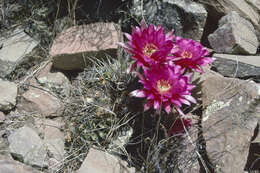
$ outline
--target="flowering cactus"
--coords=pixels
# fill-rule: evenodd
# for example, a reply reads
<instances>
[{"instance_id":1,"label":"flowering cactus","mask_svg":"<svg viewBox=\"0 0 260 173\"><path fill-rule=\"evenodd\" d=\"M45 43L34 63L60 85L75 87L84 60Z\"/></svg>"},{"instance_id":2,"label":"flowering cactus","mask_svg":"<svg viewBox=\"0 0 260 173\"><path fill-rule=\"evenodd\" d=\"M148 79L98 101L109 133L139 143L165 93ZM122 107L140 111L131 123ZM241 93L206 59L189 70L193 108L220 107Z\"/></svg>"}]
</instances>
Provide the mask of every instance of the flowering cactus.
<instances>
[{"instance_id":1,"label":"flowering cactus","mask_svg":"<svg viewBox=\"0 0 260 173\"><path fill-rule=\"evenodd\" d=\"M171 112L171 105L173 105L180 114L184 114L183 113L180 108L183 104L190 105L190 102L196 103L196 100L192 97L190 92L195 86L189 83L191 75L190 73L188 74L182 75L181 66L176 66L170 67L172 66L166 65L157 64L148 69L146 67L144 70L144 77L140 73L138 78L140 78L139 82L143 84L144 89L140 90L135 90L130 94L137 97L147 97L147 102L144 107L144 110L148 110L149 108L153 106L155 110L159 110L161 107L163 105L166 112L169 113Z\"/></svg>"},{"instance_id":2,"label":"flowering cactus","mask_svg":"<svg viewBox=\"0 0 260 173\"><path fill-rule=\"evenodd\" d=\"M173 47L173 41L172 43L173 38L172 31L167 34L164 33L164 29L161 27L155 27L155 26L151 24L147 27L142 20L141 27L137 27L133 28L132 35L125 33L125 35L129 41L125 44L121 44L132 56L135 62L131 65L130 71L134 70L137 66L140 67L150 67L150 65L158 63L163 63L172 58L167 56L170 55L170 54Z\"/></svg>"},{"instance_id":3,"label":"flowering cactus","mask_svg":"<svg viewBox=\"0 0 260 173\"><path fill-rule=\"evenodd\" d=\"M206 48L205 48L198 42L193 41L195 40L180 38L182 37L176 37L176 41L174 46L174 50L175 50L173 54L174 55L174 59L173 60L175 65L180 65L181 67L185 69L189 69L189 71L194 70L198 72L203 73L203 72L201 69L202 66L205 66L212 63L214 60L213 58L209 58L209 53Z\"/></svg>"},{"instance_id":4,"label":"flowering cactus","mask_svg":"<svg viewBox=\"0 0 260 173\"><path fill-rule=\"evenodd\" d=\"M142 20L141 27L135 27L132 31L132 35L125 33L128 40L127 44L120 43L132 56L133 64L128 68L128 72L136 70L136 67L141 67L141 71L137 71L140 83L143 84L143 89L135 90L131 92L132 96L143 98L146 98L146 102L144 106L144 111L153 108L158 111L163 110L164 109L169 115L174 107L182 117L178 118L176 124L170 129L169 134L174 133L183 133L183 124L187 129L191 124L191 119L184 118L184 114L181 109L183 104L190 106L192 103L196 103L196 99L191 96L191 91L195 86L190 82L193 71L203 73L201 67L205 66L213 62L215 60L209 57L209 52L201 44L190 39L185 39L180 37L176 37L170 32L165 35L164 30L161 26L157 27L151 24L148 27Z\"/></svg>"}]
</instances>

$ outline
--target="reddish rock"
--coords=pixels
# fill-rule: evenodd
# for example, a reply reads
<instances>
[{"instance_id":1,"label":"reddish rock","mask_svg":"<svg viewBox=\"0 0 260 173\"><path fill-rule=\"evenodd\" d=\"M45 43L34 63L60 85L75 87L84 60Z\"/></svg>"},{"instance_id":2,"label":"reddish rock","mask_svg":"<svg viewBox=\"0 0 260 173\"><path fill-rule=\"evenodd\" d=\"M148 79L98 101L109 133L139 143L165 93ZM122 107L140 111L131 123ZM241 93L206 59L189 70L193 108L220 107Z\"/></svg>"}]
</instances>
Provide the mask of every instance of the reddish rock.
<instances>
[{"instance_id":1,"label":"reddish rock","mask_svg":"<svg viewBox=\"0 0 260 173\"><path fill-rule=\"evenodd\" d=\"M51 116L58 116L62 115L64 108L64 107L61 101L56 97L48 92L41 89L33 88L31 88L23 94L17 106L19 112L20 111L24 111L34 113L39 113L43 115L48 117Z\"/></svg>"},{"instance_id":2,"label":"reddish rock","mask_svg":"<svg viewBox=\"0 0 260 173\"><path fill-rule=\"evenodd\" d=\"M243 172L244 167L245 167L249 150L250 141L254 134L254 131L257 125L257 116L260 112L255 108L260 105L254 102L259 96L259 90L257 86L254 82L228 78L217 76L212 76L205 80L202 85L202 98L204 110L202 120L202 127L203 133L206 143L206 151L211 164L219 171L225 173L232 173Z\"/></svg>"},{"instance_id":3,"label":"reddish rock","mask_svg":"<svg viewBox=\"0 0 260 173\"><path fill-rule=\"evenodd\" d=\"M121 160L114 156L96 149L90 149L88 154L81 167L76 173L118 173L122 172L127 173L135 173L135 169L133 168L127 168L127 164L126 162Z\"/></svg>"},{"instance_id":4,"label":"reddish rock","mask_svg":"<svg viewBox=\"0 0 260 173\"><path fill-rule=\"evenodd\" d=\"M53 63L52 62L48 62L45 67L38 72L35 76L35 78L33 78L30 80L30 84L44 89L50 91L54 92L58 92L59 96L66 97L68 97L69 96L71 87L70 82L66 76L63 73L59 72L51 72Z\"/></svg>"},{"instance_id":5,"label":"reddish rock","mask_svg":"<svg viewBox=\"0 0 260 173\"><path fill-rule=\"evenodd\" d=\"M54 41L50 51L50 54L53 59L54 67L65 70L80 70L84 69L89 62L89 58L98 57L96 58L104 57L106 53L112 56L116 56L116 52L118 47L118 42L120 42L121 37L121 33L119 28L116 24L112 23L95 23L93 24L77 26L72 27L62 32Z\"/></svg>"}]
</instances>

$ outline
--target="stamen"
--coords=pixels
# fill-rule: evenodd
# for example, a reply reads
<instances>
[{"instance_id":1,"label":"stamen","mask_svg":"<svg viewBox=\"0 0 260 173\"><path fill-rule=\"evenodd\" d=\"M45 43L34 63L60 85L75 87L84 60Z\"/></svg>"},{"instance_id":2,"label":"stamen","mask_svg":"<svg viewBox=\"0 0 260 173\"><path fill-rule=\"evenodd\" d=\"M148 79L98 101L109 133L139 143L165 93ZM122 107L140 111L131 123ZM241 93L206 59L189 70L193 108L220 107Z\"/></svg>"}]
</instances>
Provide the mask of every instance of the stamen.
<instances>
[{"instance_id":1,"label":"stamen","mask_svg":"<svg viewBox=\"0 0 260 173\"><path fill-rule=\"evenodd\" d=\"M171 88L171 86L167 80L160 80L158 81L157 82L157 88L160 93L164 93L170 90Z\"/></svg>"},{"instance_id":2,"label":"stamen","mask_svg":"<svg viewBox=\"0 0 260 173\"><path fill-rule=\"evenodd\" d=\"M150 57L153 53L157 51L158 49L154 44L148 43L143 49L143 53L148 57Z\"/></svg>"},{"instance_id":3,"label":"stamen","mask_svg":"<svg viewBox=\"0 0 260 173\"><path fill-rule=\"evenodd\" d=\"M184 58L192 58L193 56L193 54L192 53L188 51L185 51L180 55Z\"/></svg>"}]
</instances>

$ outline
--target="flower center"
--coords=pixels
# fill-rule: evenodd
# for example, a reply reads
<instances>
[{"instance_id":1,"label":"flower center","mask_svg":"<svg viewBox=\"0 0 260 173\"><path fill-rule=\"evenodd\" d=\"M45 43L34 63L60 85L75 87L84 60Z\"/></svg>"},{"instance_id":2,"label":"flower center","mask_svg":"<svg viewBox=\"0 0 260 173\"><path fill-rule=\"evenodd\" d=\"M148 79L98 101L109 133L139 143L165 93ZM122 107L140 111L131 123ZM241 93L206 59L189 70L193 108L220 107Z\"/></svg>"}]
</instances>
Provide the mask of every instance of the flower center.
<instances>
[{"instance_id":1,"label":"flower center","mask_svg":"<svg viewBox=\"0 0 260 173\"><path fill-rule=\"evenodd\" d=\"M164 93L170 90L171 88L171 84L170 86L169 81L164 80L160 80L158 81L157 82L157 88L160 93Z\"/></svg>"},{"instance_id":2,"label":"flower center","mask_svg":"<svg viewBox=\"0 0 260 173\"><path fill-rule=\"evenodd\" d=\"M147 43L143 49L143 53L148 57L150 57L153 53L157 51L158 49L154 44L148 43L148 45Z\"/></svg>"},{"instance_id":3,"label":"flower center","mask_svg":"<svg viewBox=\"0 0 260 173\"><path fill-rule=\"evenodd\" d=\"M180 55L184 58L192 58L193 54L192 53L188 51L185 51Z\"/></svg>"}]
</instances>

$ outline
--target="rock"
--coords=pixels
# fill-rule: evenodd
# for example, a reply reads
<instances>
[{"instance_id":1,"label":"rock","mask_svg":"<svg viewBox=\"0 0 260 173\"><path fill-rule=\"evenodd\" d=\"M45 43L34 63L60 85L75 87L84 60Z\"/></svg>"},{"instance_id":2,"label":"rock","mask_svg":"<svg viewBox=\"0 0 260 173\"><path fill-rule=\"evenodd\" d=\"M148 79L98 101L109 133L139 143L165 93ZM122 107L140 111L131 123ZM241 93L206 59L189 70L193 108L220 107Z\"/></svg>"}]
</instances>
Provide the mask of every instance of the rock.
<instances>
[{"instance_id":1,"label":"rock","mask_svg":"<svg viewBox=\"0 0 260 173\"><path fill-rule=\"evenodd\" d=\"M204 7L200 4L193 2L189 0L184 1L182 0L166 0L162 2L157 0L156 2L147 0L134 0L132 5L131 12L134 16L140 17L140 18L144 16L148 24L162 25L167 31L174 29L175 34L183 37L193 39L199 42L203 34L203 30L206 20L207 16L207 12Z\"/></svg>"},{"instance_id":2,"label":"rock","mask_svg":"<svg viewBox=\"0 0 260 173\"><path fill-rule=\"evenodd\" d=\"M32 78L30 82L31 85L36 86L40 88L42 88L46 90L51 91L57 94L59 97L64 98L68 97L70 94L71 87L70 82L66 76L63 73L59 72L52 72L52 67L53 63L50 62L46 64L44 68L39 71L35 76L35 78Z\"/></svg>"},{"instance_id":3,"label":"rock","mask_svg":"<svg viewBox=\"0 0 260 173\"><path fill-rule=\"evenodd\" d=\"M231 77L247 78L255 76L260 76L260 55L252 56L237 55L221 54L214 54L213 57L217 59L214 61L212 66L213 66L215 70L224 76Z\"/></svg>"},{"instance_id":4,"label":"rock","mask_svg":"<svg viewBox=\"0 0 260 173\"><path fill-rule=\"evenodd\" d=\"M105 58L109 55L115 58L118 47L119 47L117 43L121 41L121 33L119 28L116 24L112 23L93 23L95 24L84 25L71 27L60 34L54 41L50 51L50 54L53 59L53 63L54 67L59 69L66 70L82 70L91 62L90 59L94 57L101 58Z\"/></svg>"},{"instance_id":5,"label":"rock","mask_svg":"<svg viewBox=\"0 0 260 173\"><path fill-rule=\"evenodd\" d=\"M0 111L8 111L14 108L16 104L17 90L17 85L15 83L7 81L4 81L0 79Z\"/></svg>"},{"instance_id":6,"label":"rock","mask_svg":"<svg viewBox=\"0 0 260 173\"><path fill-rule=\"evenodd\" d=\"M46 119L37 119L36 118L35 123L37 127L44 135L44 140L43 140L48 149L51 156L51 158L53 158L59 162L60 160L61 162L63 158L65 153L64 144L65 143L64 138L64 133L61 131L63 124L61 119L54 120Z\"/></svg>"},{"instance_id":7,"label":"rock","mask_svg":"<svg viewBox=\"0 0 260 173\"><path fill-rule=\"evenodd\" d=\"M0 124L4 122L5 118L5 114L2 112L0 112Z\"/></svg>"},{"instance_id":8,"label":"rock","mask_svg":"<svg viewBox=\"0 0 260 173\"><path fill-rule=\"evenodd\" d=\"M18 105L17 103L17 108L19 112L24 112L22 111L37 113L41 114L48 117L53 117L62 115L64 108L64 107L62 103L58 98L46 91L42 89L35 88L31 88L23 94L20 99Z\"/></svg>"},{"instance_id":9,"label":"rock","mask_svg":"<svg viewBox=\"0 0 260 173\"><path fill-rule=\"evenodd\" d=\"M39 44L30 37L21 29L17 29L7 38L1 38L0 45L2 45L2 47L0 50L0 78L4 78L10 74L13 70L23 62L23 58L29 53Z\"/></svg>"},{"instance_id":10,"label":"rock","mask_svg":"<svg viewBox=\"0 0 260 173\"><path fill-rule=\"evenodd\" d=\"M232 173L243 172L246 163L249 150L250 141L254 134L254 131L257 125L257 116L260 112L257 108L260 104L255 102L260 94L259 89L255 83L251 81L245 81L237 79L231 79L219 76L212 76L205 80L202 85L202 98L204 110L203 114L202 123L203 136L204 136L206 143L206 151L210 162L209 164L214 166L216 171L226 173Z\"/></svg>"},{"instance_id":11,"label":"rock","mask_svg":"<svg viewBox=\"0 0 260 173\"><path fill-rule=\"evenodd\" d=\"M118 173L122 172L127 173L135 173L135 169L133 168L127 168L127 163L119 159L114 156L104 152L94 149L90 149L88 154L86 158L80 168L76 173Z\"/></svg>"},{"instance_id":12,"label":"rock","mask_svg":"<svg viewBox=\"0 0 260 173\"><path fill-rule=\"evenodd\" d=\"M41 173L43 172L34 169L19 162L13 160L6 156L2 155L0 155L0 172L3 173Z\"/></svg>"},{"instance_id":13,"label":"rock","mask_svg":"<svg viewBox=\"0 0 260 173\"><path fill-rule=\"evenodd\" d=\"M45 148L42 140L34 130L28 127L24 126L24 127L18 129L9 136L8 137L9 144L9 149L13 157L25 163L33 166L42 167L46 167L47 165L45 161L45 160L47 156L47 152Z\"/></svg>"},{"instance_id":14,"label":"rock","mask_svg":"<svg viewBox=\"0 0 260 173\"><path fill-rule=\"evenodd\" d=\"M234 11L232 11L225 16L220 19L219 23L219 27L214 33L209 35L208 38L209 42L213 49L217 52L223 53L244 54L255 54L257 50L258 45L259 45L255 31L253 25L248 21L241 17L240 17L238 13Z\"/></svg>"},{"instance_id":15,"label":"rock","mask_svg":"<svg viewBox=\"0 0 260 173\"><path fill-rule=\"evenodd\" d=\"M239 15L242 16L248 20L254 25L255 28L259 33L260 29L260 14L256 8L255 7L255 6L259 7L259 2L255 3L258 0L224 0L218 1L204 0L200 0L198 1L209 7L208 10L209 13L216 13L212 15L225 15L231 12L231 11L235 11L238 12ZM247 1L251 1L251 3L247 3ZM260 37L257 38L260 40Z\"/></svg>"}]
</instances>

